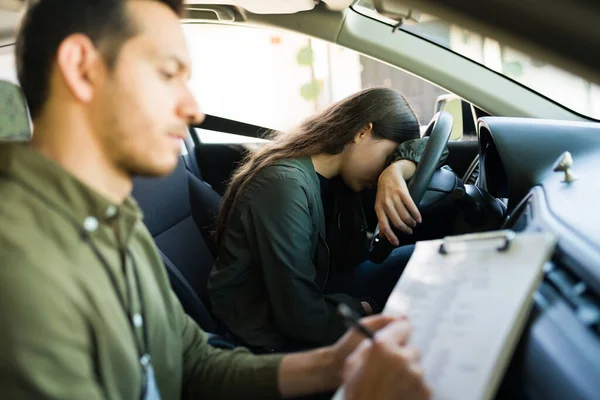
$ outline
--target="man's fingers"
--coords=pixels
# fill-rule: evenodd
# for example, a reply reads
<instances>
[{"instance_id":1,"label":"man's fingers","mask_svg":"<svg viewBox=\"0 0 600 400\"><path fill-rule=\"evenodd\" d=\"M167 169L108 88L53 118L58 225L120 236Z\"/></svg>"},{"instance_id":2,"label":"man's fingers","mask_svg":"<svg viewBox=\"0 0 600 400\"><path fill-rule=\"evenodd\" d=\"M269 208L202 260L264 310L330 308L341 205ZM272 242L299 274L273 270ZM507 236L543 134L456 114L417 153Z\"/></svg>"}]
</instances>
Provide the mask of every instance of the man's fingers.
<instances>
[{"instance_id":1,"label":"man's fingers","mask_svg":"<svg viewBox=\"0 0 600 400\"><path fill-rule=\"evenodd\" d=\"M374 331L377 331L385 327L396 320L394 317L379 314L377 315L370 316L361 319L361 323L368 328Z\"/></svg>"},{"instance_id":2,"label":"man's fingers","mask_svg":"<svg viewBox=\"0 0 600 400\"><path fill-rule=\"evenodd\" d=\"M404 346L407 342L410 336L411 331L411 327L410 323L406 320L397 320L388 325L377 334L377 339L385 341L390 340L399 345Z\"/></svg>"},{"instance_id":3,"label":"man's fingers","mask_svg":"<svg viewBox=\"0 0 600 400\"><path fill-rule=\"evenodd\" d=\"M420 361L421 357L420 353L416 347L408 346L403 348L403 354L406 359L412 364L418 365Z\"/></svg>"},{"instance_id":4,"label":"man's fingers","mask_svg":"<svg viewBox=\"0 0 600 400\"><path fill-rule=\"evenodd\" d=\"M430 389L425 382L424 373L420 365L412 363L409 367L410 376L411 376L414 387L416 391L412 394L415 399L421 399L425 400L430 399L432 394Z\"/></svg>"}]
</instances>

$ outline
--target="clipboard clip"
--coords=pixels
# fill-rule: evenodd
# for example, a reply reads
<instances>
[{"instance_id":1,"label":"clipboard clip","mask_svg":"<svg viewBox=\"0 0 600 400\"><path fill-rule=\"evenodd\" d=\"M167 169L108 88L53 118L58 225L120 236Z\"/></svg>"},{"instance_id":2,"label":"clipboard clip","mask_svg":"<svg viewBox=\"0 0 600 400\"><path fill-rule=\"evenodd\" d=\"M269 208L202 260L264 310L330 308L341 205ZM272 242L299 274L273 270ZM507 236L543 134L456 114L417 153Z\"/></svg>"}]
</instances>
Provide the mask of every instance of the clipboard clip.
<instances>
[{"instance_id":1,"label":"clipboard clip","mask_svg":"<svg viewBox=\"0 0 600 400\"><path fill-rule=\"evenodd\" d=\"M449 253L448 249L448 245L454 243L460 243L481 241L485 241L497 239L503 239L503 243L497 247L496 246L496 251L500 252L504 252L508 250L513 240L516 236L515 232L507 230L499 232L495 232L480 234L476 234L469 237L445 238L439 248L439 254L445 255Z\"/></svg>"}]
</instances>

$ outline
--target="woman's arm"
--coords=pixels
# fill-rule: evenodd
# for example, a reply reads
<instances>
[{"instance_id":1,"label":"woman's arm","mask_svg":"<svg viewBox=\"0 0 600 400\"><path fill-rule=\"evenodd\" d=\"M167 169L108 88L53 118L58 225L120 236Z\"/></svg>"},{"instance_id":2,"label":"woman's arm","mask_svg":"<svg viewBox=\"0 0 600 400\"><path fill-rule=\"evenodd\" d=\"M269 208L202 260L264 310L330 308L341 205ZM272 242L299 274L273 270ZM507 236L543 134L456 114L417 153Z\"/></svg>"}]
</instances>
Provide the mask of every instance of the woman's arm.
<instances>
[{"instance_id":1,"label":"woman's arm","mask_svg":"<svg viewBox=\"0 0 600 400\"><path fill-rule=\"evenodd\" d=\"M407 234L412 234L412 229L419 223L421 223L421 216L417 206L411 197L406 182L413 175L416 168L416 164L408 160L399 160L390 165L379 177L377 191L375 206L375 211L378 219L380 234L386 237L394 246L398 246L398 240L392 229L392 225Z\"/></svg>"},{"instance_id":2,"label":"woman's arm","mask_svg":"<svg viewBox=\"0 0 600 400\"><path fill-rule=\"evenodd\" d=\"M407 160L412 161L416 166L420 162L425 150L429 138L427 136L426 138L414 139L401 143L396 149L389 160L389 165L401 160ZM446 146L436 168L442 167L445 163L449 154L449 150ZM406 179L410 179L411 175Z\"/></svg>"},{"instance_id":3,"label":"woman's arm","mask_svg":"<svg viewBox=\"0 0 600 400\"><path fill-rule=\"evenodd\" d=\"M406 182L413 176L417 165L421 160L427 144L428 138L422 138L407 141L399 145L390 158L390 164L379 177L375 207L381 234L387 238L395 247L399 244L398 239L393 231L392 226L408 234L412 234L412 230L421 220L420 212L411 197ZM446 147L437 166L437 169L444 165L449 153Z\"/></svg>"}]
</instances>

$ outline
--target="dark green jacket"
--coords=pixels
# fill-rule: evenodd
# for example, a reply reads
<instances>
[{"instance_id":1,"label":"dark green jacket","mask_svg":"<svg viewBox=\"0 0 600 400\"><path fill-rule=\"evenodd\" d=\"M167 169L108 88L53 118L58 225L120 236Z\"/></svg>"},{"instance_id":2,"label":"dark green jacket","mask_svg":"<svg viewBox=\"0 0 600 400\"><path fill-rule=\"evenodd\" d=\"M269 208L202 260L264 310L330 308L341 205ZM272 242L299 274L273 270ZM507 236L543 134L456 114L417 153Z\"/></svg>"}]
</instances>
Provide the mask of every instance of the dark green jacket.
<instances>
[{"instance_id":1,"label":"dark green jacket","mask_svg":"<svg viewBox=\"0 0 600 400\"><path fill-rule=\"evenodd\" d=\"M134 289L129 306L138 313L143 303L148 329L148 350L151 356L162 399L216 399L279 398L277 378L280 356L254 356L246 350L225 351L212 348L207 342L207 336L184 312L172 290L160 257L134 200L129 198L122 204L113 204L26 145L0 145L0 315L2 319L0 330L0 398L15 400L36 399L139 400L143 379L133 333L117 296L117 290L127 299L125 285L132 287L132 269L137 269L140 278L142 297ZM87 235L106 260L119 288L112 287L111 279L88 243L82 239ZM139 326L135 333L138 339L142 336Z\"/></svg>"},{"instance_id":2,"label":"dark green jacket","mask_svg":"<svg viewBox=\"0 0 600 400\"><path fill-rule=\"evenodd\" d=\"M238 197L222 240L219 256L209 278L208 289L213 312L233 333L247 344L269 350L276 350L299 343L311 346L330 344L336 341L346 330L336 310L337 303L344 301L360 314L365 313L359 301L346 294L323 294L329 276L342 269L354 267L365 253L368 245L365 219L359 195L341 187L336 198L334 221L325 221L319 183L311 158L277 161L258 173ZM389 160L409 159L418 163L426 145L426 138L404 142ZM335 243L333 255L327 243Z\"/></svg>"}]
</instances>

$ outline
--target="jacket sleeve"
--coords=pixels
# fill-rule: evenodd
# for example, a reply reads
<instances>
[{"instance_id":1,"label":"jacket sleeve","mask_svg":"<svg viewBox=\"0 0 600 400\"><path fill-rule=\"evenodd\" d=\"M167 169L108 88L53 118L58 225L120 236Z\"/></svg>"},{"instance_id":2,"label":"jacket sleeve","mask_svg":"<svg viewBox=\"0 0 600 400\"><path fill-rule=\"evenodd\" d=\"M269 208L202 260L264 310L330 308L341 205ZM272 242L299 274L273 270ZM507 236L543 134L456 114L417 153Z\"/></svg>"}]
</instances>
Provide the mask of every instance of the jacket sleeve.
<instances>
[{"instance_id":1,"label":"jacket sleeve","mask_svg":"<svg viewBox=\"0 0 600 400\"><path fill-rule=\"evenodd\" d=\"M243 348L237 348L233 350L217 349L208 344L208 337L189 316L185 314L175 295L172 294L172 302L175 306L174 312L177 317L177 322L181 329L183 345L183 360L182 399L238 399L246 398L277 399L281 398L278 387L278 370L283 356L275 354L271 355L255 355Z\"/></svg>"},{"instance_id":2,"label":"jacket sleeve","mask_svg":"<svg viewBox=\"0 0 600 400\"><path fill-rule=\"evenodd\" d=\"M426 137L424 138L409 140L400 144L396 149L390 158L389 164L402 160L409 160L418 165L420 162L429 139L430 138ZM448 148L446 146L436 168L442 167L446 162L449 152Z\"/></svg>"},{"instance_id":3,"label":"jacket sleeve","mask_svg":"<svg viewBox=\"0 0 600 400\"><path fill-rule=\"evenodd\" d=\"M299 340L325 345L333 343L347 330L336 310L339 301L343 301L358 312L363 311L360 302L345 294L325 296L315 282L316 270L313 261L313 247L311 238L314 229L307 196L304 188L294 178L281 178L258 190L241 216L249 237L252 237L251 250L263 269L263 277L270 300L276 326L289 337Z\"/></svg>"}]
</instances>

